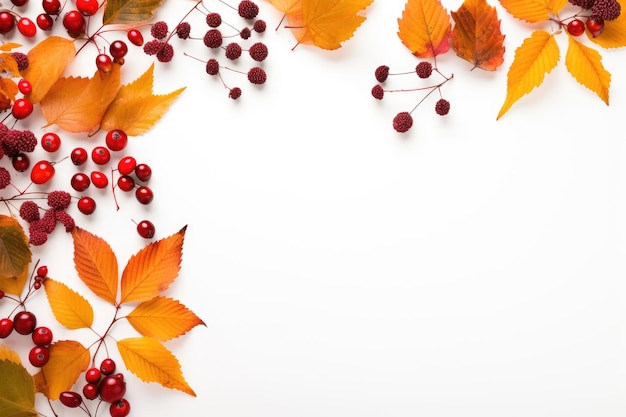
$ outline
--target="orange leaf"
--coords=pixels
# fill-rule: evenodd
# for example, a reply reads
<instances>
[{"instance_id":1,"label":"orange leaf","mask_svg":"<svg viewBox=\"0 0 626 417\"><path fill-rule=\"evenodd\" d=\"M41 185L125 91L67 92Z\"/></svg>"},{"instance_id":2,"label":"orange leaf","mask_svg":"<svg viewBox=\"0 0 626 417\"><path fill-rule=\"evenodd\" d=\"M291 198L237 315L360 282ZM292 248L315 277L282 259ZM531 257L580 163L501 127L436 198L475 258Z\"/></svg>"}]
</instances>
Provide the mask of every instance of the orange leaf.
<instances>
[{"instance_id":1,"label":"orange leaf","mask_svg":"<svg viewBox=\"0 0 626 417\"><path fill-rule=\"evenodd\" d=\"M7 97L12 102L14 101L16 96L19 91L17 85L13 79L5 77L1 77L0 80L0 93Z\"/></svg>"},{"instance_id":2,"label":"orange leaf","mask_svg":"<svg viewBox=\"0 0 626 417\"><path fill-rule=\"evenodd\" d=\"M155 297L154 299L141 303L131 312L126 317L130 324L140 333L144 336L153 337L162 340L168 340L183 335L196 326L205 324L198 316L178 301L170 298L160 297Z\"/></svg>"},{"instance_id":3,"label":"orange leaf","mask_svg":"<svg viewBox=\"0 0 626 417\"><path fill-rule=\"evenodd\" d=\"M610 21L605 21L602 33L598 36L594 37L586 30L590 40L603 48L617 48L626 46L626 12L622 12L617 19Z\"/></svg>"},{"instance_id":4,"label":"orange leaf","mask_svg":"<svg viewBox=\"0 0 626 417\"><path fill-rule=\"evenodd\" d=\"M17 48L21 46L22 45L17 43L11 42L7 42L5 43L0 45L0 51L9 51L13 49Z\"/></svg>"},{"instance_id":5,"label":"orange leaf","mask_svg":"<svg viewBox=\"0 0 626 417\"><path fill-rule=\"evenodd\" d=\"M101 125L102 130L122 129L130 136L137 136L149 131L163 115L179 95L183 92L185 87L165 95L153 95L154 64L152 64L146 72L132 83L122 86L104 115Z\"/></svg>"},{"instance_id":6,"label":"orange leaf","mask_svg":"<svg viewBox=\"0 0 626 417\"><path fill-rule=\"evenodd\" d=\"M49 362L41 368L40 372L34 375L36 391L43 394L51 400L57 400L61 392L68 390L74 385L81 373L88 368L90 359L90 351L77 341L69 340L64 340L56 342L49 346L50 356Z\"/></svg>"},{"instance_id":7,"label":"orange leaf","mask_svg":"<svg viewBox=\"0 0 626 417\"><path fill-rule=\"evenodd\" d=\"M116 304L119 270L116 256L107 242L81 228L77 227L72 232L74 247L74 262L79 278L98 296L114 305Z\"/></svg>"},{"instance_id":8,"label":"orange leaf","mask_svg":"<svg viewBox=\"0 0 626 417\"><path fill-rule=\"evenodd\" d=\"M514 60L508 72L507 91L507 95L504 103L497 117L497 120L508 111L513 104L523 96L530 92L535 88L542 84L546 74L552 71L557 65L559 58L559 48L554 36L543 30L538 30L533 33L530 38L527 38L520 47L516 50Z\"/></svg>"},{"instance_id":9,"label":"orange leaf","mask_svg":"<svg viewBox=\"0 0 626 417\"><path fill-rule=\"evenodd\" d=\"M92 78L76 77L60 78L50 89L48 93L41 101L41 110L49 125L55 124L66 131L76 133L83 132L92 133L97 130L109 105L116 95L120 84L120 64L113 64L111 72L104 75L97 70Z\"/></svg>"},{"instance_id":10,"label":"orange leaf","mask_svg":"<svg viewBox=\"0 0 626 417\"><path fill-rule=\"evenodd\" d=\"M28 268L32 258L32 254L28 243L28 239L22 227L16 219L12 216L0 215L0 290L10 294L20 296L28 278Z\"/></svg>"},{"instance_id":11,"label":"orange leaf","mask_svg":"<svg viewBox=\"0 0 626 417\"><path fill-rule=\"evenodd\" d=\"M38 103L47 93L54 83L59 79L67 65L74 59L76 52L74 41L56 36L51 36L46 38L33 47L28 53L29 65L22 73L23 77L31 83L32 87L32 91L29 95L29 100L34 103Z\"/></svg>"},{"instance_id":12,"label":"orange leaf","mask_svg":"<svg viewBox=\"0 0 626 417\"><path fill-rule=\"evenodd\" d=\"M182 256L182 250L186 228L186 226L175 234L152 243L143 248L129 260L122 274L121 283L121 304L134 301L146 301L155 297L168 288L178 275Z\"/></svg>"},{"instance_id":13,"label":"orange leaf","mask_svg":"<svg viewBox=\"0 0 626 417\"><path fill-rule=\"evenodd\" d=\"M311 44L326 50L334 50L341 47L341 43L351 38L356 30L367 19L360 13L371 4L374 0L302 0L300 9L295 9L287 15L289 26L299 44Z\"/></svg>"},{"instance_id":14,"label":"orange leaf","mask_svg":"<svg viewBox=\"0 0 626 417\"><path fill-rule=\"evenodd\" d=\"M35 393L33 377L28 372L20 363L12 360L0 359L0 416L7 417L36 417L39 415L35 407Z\"/></svg>"},{"instance_id":15,"label":"orange leaf","mask_svg":"<svg viewBox=\"0 0 626 417\"><path fill-rule=\"evenodd\" d=\"M560 12L563 7L567 4L568 0L500 0L501 5L511 14L516 18L522 20L532 23L548 20L551 14L556 15Z\"/></svg>"},{"instance_id":16,"label":"orange leaf","mask_svg":"<svg viewBox=\"0 0 626 417\"><path fill-rule=\"evenodd\" d=\"M21 75L19 71L17 62L10 53L2 53L0 56L0 72L7 72L10 76L17 77Z\"/></svg>"},{"instance_id":17,"label":"orange leaf","mask_svg":"<svg viewBox=\"0 0 626 417\"><path fill-rule=\"evenodd\" d=\"M129 24L145 23L151 20L153 16L153 12L160 6L163 0L107 0L105 3L105 9L103 17L103 25L128 23Z\"/></svg>"},{"instance_id":18,"label":"orange leaf","mask_svg":"<svg viewBox=\"0 0 626 417\"><path fill-rule=\"evenodd\" d=\"M485 0L466 0L456 12L451 13L455 26L450 34L450 46L460 57L480 68L494 72L503 62L505 49L503 45L504 37L501 32L496 9L487 4Z\"/></svg>"},{"instance_id":19,"label":"orange leaf","mask_svg":"<svg viewBox=\"0 0 626 417\"><path fill-rule=\"evenodd\" d=\"M156 339L147 337L123 339L117 342L118 349L126 367L130 371L142 380L146 382L156 382L167 388L179 390L193 396L197 395L184 379L179 363L175 356L160 343Z\"/></svg>"},{"instance_id":20,"label":"orange leaf","mask_svg":"<svg viewBox=\"0 0 626 417\"><path fill-rule=\"evenodd\" d=\"M448 40L451 27L450 16L439 0L408 0L402 15L398 20L399 29L398 35L405 46L416 56L422 58L433 57L445 53L449 50L449 45Z\"/></svg>"},{"instance_id":21,"label":"orange leaf","mask_svg":"<svg viewBox=\"0 0 626 417\"><path fill-rule=\"evenodd\" d=\"M64 326L69 329L90 328L93 322L94 316L93 308L87 300L64 284L49 278L44 281L44 286L49 303L55 318Z\"/></svg>"},{"instance_id":22,"label":"orange leaf","mask_svg":"<svg viewBox=\"0 0 626 417\"><path fill-rule=\"evenodd\" d=\"M581 84L594 92L608 105L609 103L609 90L611 78L610 74L603 66L601 61L602 57L597 51L582 44L571 36L569 36L569 43L565 61L566 66L571 75Z\"/></svg>"}]
</instances>

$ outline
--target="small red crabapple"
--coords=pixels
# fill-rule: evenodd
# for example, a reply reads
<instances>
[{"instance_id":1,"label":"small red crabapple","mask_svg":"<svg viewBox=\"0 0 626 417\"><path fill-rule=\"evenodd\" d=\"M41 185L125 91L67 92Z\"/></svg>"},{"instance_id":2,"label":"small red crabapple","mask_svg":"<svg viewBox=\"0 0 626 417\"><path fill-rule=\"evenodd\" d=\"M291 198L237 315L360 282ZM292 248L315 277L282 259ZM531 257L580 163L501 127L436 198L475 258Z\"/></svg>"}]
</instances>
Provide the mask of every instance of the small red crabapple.
<instances>
[{"instance_id":1,"label":"small red crabapple","mask_svg":"<svg viewBox=\"0 0 626 417\"><path fill-rule=\"evenodd\" d=\"M155 227L153 223L147 220L143 220L138 223L136 228L139 235L144 238L147 239L151 239L155 234Z\"/></svg>"},{"instance_id":2,"label":"small red crabapple","mask_svg":"<svg viewBox=\"0 0 626 417\"><path fill-rule=\"evenodd\" d=\"M144 40L143 36L141 32L135 29L129 29L127 33L127 37L128 39L133 45L138 46L142 46L144 42Z\"/></svg>"},{"instance_id":3,"label":"small red crabapple","mask_svg":"<svg viewBox=\"0 0 626 417\"><path fill-rule=\"evenodd\" d=\"M86 215L92 215L96 208L96 204L94 199L90 197L83 197L78 200L77 206L80 212Z\"/></svg>"},{"instance_id":4,"label":"small red crabapple","mask_svg":"<svg viewBox=\"0 0 626 417\"><path fill-rule=\"evenodd\" d=\"M88 157L88 153L87 152L84 148L80 147L73 149L70 155L70 158L73 164L78 166L83 164L87 161Z\"/></svg>"},{"instance_id":5,"label":"small red crabapple","mask_svg":"<svg viewBox=\"0 0 626 417\"><path fill-rule=\"evenodd\" d=\"M582 35L585 31L585 25L583 21L579 19L572 19L567 25L567 30L570 35L574 36L578 36Z\"/></svg>"}]
</instances>

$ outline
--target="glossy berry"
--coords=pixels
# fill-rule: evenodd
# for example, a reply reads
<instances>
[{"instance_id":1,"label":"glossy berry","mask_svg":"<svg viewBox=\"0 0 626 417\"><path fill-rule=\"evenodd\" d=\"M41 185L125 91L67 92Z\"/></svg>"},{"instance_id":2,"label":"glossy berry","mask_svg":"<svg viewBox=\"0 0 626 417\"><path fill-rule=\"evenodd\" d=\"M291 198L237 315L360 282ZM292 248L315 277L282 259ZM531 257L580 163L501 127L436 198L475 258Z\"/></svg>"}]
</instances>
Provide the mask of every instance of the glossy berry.
<instances>
[{"instance_id":1,"label":"glossy berry","mask_svg":"<svg viewBox=\"0 0 626 417\"><path fill-rule=\"evenodd\" d=\"M127 145L128 141L128 137L124 131L117 129L113 129L108 132L105 139L106 146L113 151L119 151L124 149Z\"/></svg>"},{"instance_id":2,"label":"glossy berry","mask_svg":"<svg viewBox=\"0 0 626 417\"><path fill-rule=\"evenodd\" d=\"M150 187L143 185L138 187L135 191L135 195L138 202L142 204L146 205L151 203L154 197L153 191Z\"/></svg>"},{"instance_id":3,"label":"glossy berry","mask_svg":"<svg viewBox=\"0 0 626 417\"><path fill-rule=\"evenodd\" d=\"M597 37L598 36L603 32L604 28L604 21L602 18L598 17L590 16L586 21L586 26L588 30L589 30L593 37Z\"/></svg>"},{"instance_id":4,"label":"glossy berry","mask_svg":"<svg viewBox=\"0 0 626 417\"><path fill-rule=\"evenodd\" d=\"M143 36L141 32L135 29L130 29L127 33L127 37L130 42L134 45L138 46L142 46L144 42L144 40Z\"/></svg>"},{"instance_id":5,"label":"glossy berry","mask_svg":"<svg viewBox=\"0 0 626 417\"><path fill-rule=\"evenodd\" d=\"M108 163L110 161L111 157L109 150L105 147L101 146L96 146L92 151L91 156L91 160L92 158L93 162L99 165L104 165Z\"/></svg>"},{"instance_id":6,"label":"glossy berry","mask_svg":"<svg viewBox=\"0 0 626 417\"><path fill-rule=\"evenodd\" d=\"M79 147L74 149L73 149L70 155L70 158L73 164L78 166L83 164L87 161L88 157L88 153L87 152L84 148Z\"/></svg>"},{"instance_id":7,"label":"glossy berry","mask_svg":"<svg viewBox=\"0 0 626 417\"><path fill-rule=\"evenodd\" d=\"M12 30L15 26L15 20L14 16L10 13L6 11L2 11L4 12L0 12L0 34L6 34Z\"/></svg>"},{"instance_id":8,"label":"glossy berry","mask_svg":"<svg viewBox=\"0 0 626 417\"><path fill-rule=\"evenodd\" d=\"M134 171L135 175L139 180L143 182L147 182L151 177L152 173L152 169L149 165L144 163L141 163L136 166Z\"/></svg>"},{"instance_id":9,"label":"glossy berry","mask_svg":"<svg viewBox=\"0 0 626 417\"><path fill-rule=\"evenodd\" d=\"M44 277L46 277L48 274L48 267L44 265L39 267L38 267L37 271L37 275Z\"/></svg>"},{"instance_id":10,"label":"glossy berry","mask_svg":"<svg viewBox=\"0 0 626 417\"><path fill-rule=\"evenodd\" d=\"M125 192L128 192L134 189L135 184L134 180L131 176L127 175L122 175L117 179L117 184L120 189Z\"/></svg>"},{"instance_id":11,"label":"glossy berry","mask_svg":"<svg viewBox=\"0 0 626 417\"><path fill-rule=\"evenodd\" d=\"M32 333L36 326L37 322L36 316L31 312L27 311L24 311L17 313L13 320L14 327L16 332L23 335L28 335Z\"/></svg>"},{"instance_id":12,"label":"glossy berry","mask_svg":"<svg viewBox=\"0 0 626 417\"><path fill-rule=\"evenodd\" d=\"M94 199L90 197L83 197L78 201L77 206L80 212L86 215L92 215L96 208L96 204Z\"/></svg>"},{"instance_id":13,"label":"glossy berry","mask_svg":"<svg viewBox=\"0 0 626 417\"><path fill-rule=\"evenodd\" d=\"M29 360L32 365L36 367L41 367L48 363L50 356L49 350L45 347L41 346L35 346L30 350L29 355Z\"/></svg>"},{"instance_id":14,"label":"glossy berry","mask_svg":"<svg viewBox=\"0 0 626 417\"><path fill-rule=\"evenodd\" d=\"M137 231L140 236L147 239L151 239L155 234L155 227L153 223L147 220L141 220L137 225Z\"/></svg>"},{"instance_id":15,"label":"glossy berry","mask_svg":"<svg viewBox=\"0 0 626 417\"><path fill-rule=\"evenodd\" d=\"M406 112L400 112L394 117L393 122L393 126L396 131L402 133L407 132L411 128L413 123L413 119L410 113Z\"/></svg>"},{"instance_id":16,"label":"glossy berry","mask_svg":"<svg viewBox=\"0 0 626 417\"><path fill-rule=\"evenodd\" d=\"M125 417L129 415L130 411L130 404L126 399L122 399L111 404L109 410L111 417Z\"/></svg>"},{"instance_id":17,"label":"glossy berry","mask_svg":"<svg viewBox=\"0 0 626 417\"><path fill-rule=\"evenodd\" d=\"M114 59L118 60L122 58L126 55L128 51L128 47L126 43L120 40L117 40L112 42L109 48L109 52Z\"/></svg>"},{"instance_id":18,"label":"glossy berry","mask_svg":"<svg viewBox=\"0 0 626 417\"><path fill-rule=\"evenodd\" d=\"M45 13L49 15L56 15L60 12L61 6L60 0L42 0L42 6Z\"/></svg>"},{"instance_id":19,"label":"glossy berry","mask_svg":"<svg viewBox=\"0 0 626 417\"><path fill-rule=\"evenodd\" d=\"M12 165L15 170L19 172L25 172L30 166L30 158L24 153L18 153L18 154L12 157Z\"/></svg>"},{"instance_id":20,"label":"glossy berry","mask_svg":"<svg viewBox=\"0 0 626 417\"><path fill-rule=\"evenodd\" d=\"M585 31L585 25L583 21L579 19L575 19L570 21L567 25L567 30L570 35L574 36L578 36L582 35Z\"/></svg>"},{"instance_id":21,"label":"glossy berry","mask_svg":"<svg viewBox=\"0 0 626 417\"><path fill-rule=\"evenodd\" d=\"M72 10L64 15L62 22L64 27L67 31L69 35L73 37L77 37L84 33L86 25L86 21L84 16L77 10Z\"/></svg>"},{"instance_id":22,"label":"glossy berry","mask_svg":"<svg viewBox=\"0 0 626 417\"><path fill-rule=\"evenodd\" d=\"M86 190L90 185L91 181L89 176L81 172L82 173L77 173L72 176L70 183L72 188L77 191L81 192Z\"/></svg>"},{"instance_id":23,"label":"glossy berry","mask_svg":"<svg viewBox=\"0 0 626 417\"><path fill-rule=\"evenodd\" d=\"M97 69L102 73L106 74L110 72L112 72L111 71L113 67L113 62L112 58L108 55L103 53L101 53L97 55L95 60Z\"/></svg>"},{"instance_id":24,"label":"glossy berry","mask_svg":"<svg viewBox=\"0 0 626 417\"><path fill-rule=\"evenodd\" d=\"M103 173L99 171L93 171L90 173L90 177L91 181L96 188L102 189L108 186L109 180L108 182L108 177Z\"/></svg>"},{"instance_id":25,"label":"glossy berry","mask_svg":"<svg viewBox=\"0 0 626 417\"><path fill-rule=\"evenodd\" d=\"M61 140L59 136L55 133L51 132L47 132L42 136L41 141L41 145L44 150L48 152L56 152L60 148L61 144Z\"/></svg>"},{"instance_id":26,"label":"glossy berry","mask_svg":"<svg viewBox=\"0 0 626 417\"><path fill-rule=\"evenodd\" d=\"M61 403L67 407L72 408L76 408L82 404L82 397L78 393L70 391L65 391L60 394L59 399Z\"/></svg>"},{"instance_id":27,"label":"glossy berry","mask_svg":"<svg viewBox=\"0 0 626 417\"><path fill-rule=\"evenodd\" d=\"M18 91L24 95L29 95L32 91L32 86L30 82L24 79L20 79L18 83Z\"/></svg>"},{"instance_id":28,"label":"glossy berry","mask_svg":"<svg viewBox=\"0 0 626 417\"><path fill-rule=\"evenodd\" d=\"M23 36L28 37L34 37L37 31L37 27L31 19L27 17L21 17L17 23L18 30Z\"/></svg>"},{"instance_id":29,"label":"glossy berry","mask_svg":"<svg viewBox=\"0 0 626 417\"><path fill-rule=\"evenodd\" d=\"M44 326L39 327L35 328L32 334L32 339L34 344L38 346L46 346L51 343L53 339L53 335L52 331L48 328Z\"/></svg>"},{"instance_id":30,"label":"glossy berry","mask_svg":"<svg viewBox=\"0 0 626 417\"><path fill-rule=\"evenodd\" d=\"M95 383L88 383L86 384L85 384L82 391L85 398L92 400L98 397L98 385Z\"/></svg>"},{"instance_id":31,"label":"glossy berry","mask_svg":"<svg viewBox=\"0 0 626 417\"><path fill-rule=\"evenodd\" d=\"M85 16L92 16L98 12L99 5L97 0L76 0L76 7L81 14Z\"/></svg>"},{"instance_id":32,"label":"glossy berry","mask_svg":"<svg viewBox=\"0 0 626 417\"><path fill-rule=\"evenodd\" d=\"M106 358L104 359L103 359L100 365L100 372L104 375L110 375L114 372L116 368L116 364L114 360L110 358Z\"/></svg>"},{"instance_id":33,"label":"glossy berry","mask_svg":"<svg viewBox=\"0 0 626 417\"><path fill-rule=\"evenodd\" d=\"M98 368L92 367L87 370L85 374L85 380L89 383L98 383L100 380L102 375L99 369Z\"/></svg>"},{"instance_id":34,"label":"glossy berry","mask_svg":"<svg viewBox=\"0 0 626 417\"><path fill-rule=\"evenodd\" d=\"M118 169L121 175L129 175L134 172L135 169L137 165L136 159L134 157L130 156L126 156L121 159L118 163Z\"/></svg>"},{"instance_id":35,"label":"glossy berry","mask_svg":"<svg viewBox=\"0 0 626 417\"><path fill-rule=\"evenodd\" d=\"M26 5L28 2L28 0L11 0L11 3L16 6L20 7Z\"/></svg>"},{"instance_id":36,"label":"glossy berry","mask_svg":"<svg viewBox=\"0 0 626 417\"><path fill-rule=\"evenodd\" d=\"M33 105L31 101L25 98L22 98L15 100L12 109L12 115L17 119L23 119L29 116L33 111Z\"/></svg>"},{"instance_id":37,"label":"glossy berry","mask_svg":"<svg viewBox=\"0 0 626 417\"><path fill-rule=\"evenodd\" d=\"M36 184L43 184L49 181L53 177L55 173L55 169L52 163L48 161L42 160L35 164L32 169L30 177L32 182Z\"/></svg>"},{"instance_id":38,"label":"glossy berry","mask_svg":"<svg viewBox=\"0 0 626 417\"><path fill-rule=\"evenodd\" d=\"M100 383L99 382L98 390L100 397L104 402L112 403L116 402L122 399L126 391L126 383L118 378L109 374L108 376L104 377Z\"/></svg>"},{"instance_id":39,"label":"glossy berry","mask_svg":"<svg viewBox=\"0 0 626 417\"><path fill-rule=\"evenodd\" d=\"M14 328L14 325L12 320L8 318L4 318L0 319L0 339L3 339L9 336L12 332Z\"/></svg>"},{"instance_id":40,"label":"glossy berry","mask_svg":"<svg viewBox=\"0 0 626 417\"><path fill-rule=\"evenodd\" d=\"M44 13L40 13L36 18L36 23L38 27L42 30L47 31L51 30L54 24L54 21L50 14Z\"/></svg>"}]
</instances>

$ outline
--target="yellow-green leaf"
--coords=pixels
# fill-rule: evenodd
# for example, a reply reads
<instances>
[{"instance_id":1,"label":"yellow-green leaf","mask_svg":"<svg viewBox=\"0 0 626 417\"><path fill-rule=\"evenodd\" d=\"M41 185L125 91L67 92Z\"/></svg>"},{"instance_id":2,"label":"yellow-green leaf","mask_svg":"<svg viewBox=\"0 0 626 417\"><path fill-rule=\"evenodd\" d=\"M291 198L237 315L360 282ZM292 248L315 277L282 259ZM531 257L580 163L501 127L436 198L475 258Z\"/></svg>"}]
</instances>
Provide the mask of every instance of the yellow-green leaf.
<instances>
[{"instance_id":1,"label":"yellow-green leaf","mask_svg":"<svg viewBox=\"0 0 626 417\"><path fill-rule=\"evenodd\" d=\"M595 37L592 36L588 30L586 31L590 40L603 48L618 48L626 46L626 11L623 10L619 17L617 19L610 21L605 21L603 30L601 34Z\"/></svg>"},{"instance_id":2,"label":"yellow-green leaf","mask_svg":"<svg viewBox=\"0 0 626 417\"><path fill-rule=\"evenodd\" d=\"M179 390L193 396L196 395L184 378L177 358L158 341L156 339L147 337L140 337L125 339L118 341L117 345L121 356L127 369L145 382L156 382L167 388Z\"/></svg>"},{"instance_id":3,"label":"yellow-green leaf","mask_svg":"<svg viewBox=\"0 0 626 417\"><path fill-rule=\"evenodd\" d=\"M5 345L0 345L0 360L8 360L14 362L18 364L21 364L21 360L18 353L11 349Z\"/></svg>"},{"instance_id":4,"label":"yellow-green leaf","mask_svg":"<svg viewBox=\"0 0 626 417\"><path fill-rule=\"evenodd\" d=\"M94 315L93 308L86 299L63 283L47 278L44 282L46 293L50 306L55 317L62 325L69 329L90 328L93 323Z\"/></svg>"},{"instance_id":5,"label":"yellow-green leaf","mask_svg":"<svg viewBox=\"0 0 626 417\"><path fill-rule=\"evenodd\" d=\"M126 317L129 322L138 332L144 336L153 337L162 340L168 340L183 335L196 326L205 324L198 316L178 301L170 298L162 297L155 297L154 299L146 301L140 304L133 310Z\"/></svg>"},{"instance_id":6,"label":"yellow-green leaf","mask_svg":"<svg viewBox=\"0 0 626 417\"><path fill-rule=\"evenodd\" d=\"M7 359L0 359L0 416L5 417L36 417L38 414L35 408L35 392L33 378L21 364Z\"/></svg>"},{"instance_id":7,"label":"yellow-green leaf","mask_svg":"<svg viewBox=\"0 0 626 417\"><path fill-rule=\"evenodd\" d=\"M57 400L62 392L70 389L74 385L81 373L88 368L90 361L90 351L80 343L72 340L62 340L54 343L49 347L50 355L49 361L34 377L36 390L43 394L51 400Z\"/></svg>"},{"instance_id":8,"label":"yellow-green leaf","mask_svg":"<svg viewBox=\"0 0 626 417\"><path fill-rule=\"evenodd\" d=\"M80 279L98 296L114 305L116 304L119 273L117 259L109 244L101 238L90 233L80 227L76 227L72 233L74 245L74 261L76 270Z\"/></svg>"},{"instance_id":9,"label":"yellow-green leaf","mask_svg":"<svg viewBox=\"0 0 626 417\"><path fill-rule=\"evenodd\" d=\"M28 243L28 239L22 227L16 219L11 216L4 215L0 215L0 290L13 295L20 295L27 281L28 275L28 268L32 258L32 254Z\"/></svg>"},{"instance_id":10,"label":"yellow-green leaf","mask_svg":"<svg viewBox=\"0 0 626 417\"><path fill-rule=\"evenodd\" d=\"M148 22L153 18L154 12L161 4L164 0L106 0L103 18L103 25L118 24L136 24Z\"/></svg>"},{"instance_id":11,"label":"yellow-green leaf","mask_svg":"<svg viewBox=\"0 0 626 417\"><path fill-rule=\"evenodd\" d=\"M508 111L515 102L538 86L542 84L546 74L552 71L557 65L559 58L559 48L554 36L547 32L542 30L538 30L533 33L529 39L528 37L516 51L514 59L508 73L507 88L507 95L504 103L497 117L497 120Z\"/></svg>"},{"instance_id":12,"label":"yellow-green leaf","mask_svg":"<svg viewBox=\"0 0 626 417\"><path fill-rule=\"evenodd\" d=\"M147 301L159 295L168 288L178 275L182 258L182 250L186 228L186 226L173 235L152 243L143 248L129 260L122 274L121 283L121 299L120 304L136 301Z\"/></svg>"},{"instance_id":13,"label":"yellow-green leaf","mask_svg":"<svg viewBox=\"0 0 626 417\"><path fill-rule=\"evenodd\" d=\"M401 16L398 20L398 36L406 47L416 56L422 58L433 57L447 52L450 48L448 39L451 28L450 16L439 0L408 0L403 11Z\"/></svg>"},{"instance_id":14,"label":"yellow-green leaf","mask_svg":"<svg viewBox=\"0 0 626 417\"><path fill-rule=\"evenodd\" d=\"M565 60L566 67L571 75L581 84L597 94L608 106L609 103L609 91L611 76L602 64L602 58L598 51L582 44L571 36L569 36L569 42Z\"/></svg>"},{"instance_id":15,"label":"yellow-green leaf","mask_svg":"<svg viewBox=\"0 0 626 417\"><path fill-rule=\"evenodd\" d=\"M548 20L551 14L556 16L566 4L568 0L500 0L501 5L511 14L518 19L533 23Z\"/></svg>"}]
</instances>

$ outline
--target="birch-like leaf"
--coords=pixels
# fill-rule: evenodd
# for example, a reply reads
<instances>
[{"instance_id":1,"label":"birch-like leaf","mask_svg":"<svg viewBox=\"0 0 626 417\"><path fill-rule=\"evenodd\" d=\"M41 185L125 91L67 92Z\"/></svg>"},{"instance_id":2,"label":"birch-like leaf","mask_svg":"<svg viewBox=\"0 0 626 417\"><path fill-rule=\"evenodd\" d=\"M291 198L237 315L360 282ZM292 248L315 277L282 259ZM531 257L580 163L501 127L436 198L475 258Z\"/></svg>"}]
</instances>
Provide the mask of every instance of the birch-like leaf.
<instances>
[{"instance_id":1,"label":"birch-like leaf","mask_svg":"<svg viewBox=\"0 0 626 417\"><path fill-rule=\"evenodd\" d=\"M22 227L14 217L5 215L0 215L0 289L6 293L20 296L28 278L28 268L32 258L32 254L28 243L28 239Z\"/></svg>"},{"instance_id":2,"label":"birch-like leaf","mask_svg":"<svg viewBox=\"0 0 626 417\"><path fill-rule=\"evenodd\" d=\"M448 40L451 27L450 16L439 0L408 0L402 13L401 18L398 19L398 36L406 47L416 56L422 58L433 57L447 52L450 48Z\"/></svg>"},{"instance_id":3,"label":"birch-like leaf","mask_svg":"<svg viewBox=\"0 0 626 417\"><path fill-rule=\"evenodd\" d=\"M93 325L94 313L92 306L86 299L63 283L48 278L44 280L44 286L48 300L53 313L58 322L69 329L89 328Z\"/></svg>"},{"instance_id":4,"label":"birch-like leaf","mask_svg":"<svg viewBox=\"0 0 626 417\"><path fill-rule=\"evenodd\" d=\"M57 400L62 392L71 389L78 379L81 373L88 368L90 361L90 351L80 343L72 340L60 340L49 346L50 356L49 362L34 376L36 390L44 395L51 400Z\"/></svg>"},{"instance_id":5,"label":"birch-like leaf","mask_svg":"<svg viewBox=\"0 0 626 417\"><path fill-rule=\"evenodd\" d=\"M601 47L609 49L612 48L618 48L626 46L626 10L622 10L622 11L617 19L610 21L604 21L604 28L602 32L599 36L593 37L587 29L586 31L590 40ZM626 7L626 2L623 6Z\"/></svg>"},{"instance_id":6,"label":"birch-like leaf","mask_svg":"<svg viewBox=\"0 0 626 417\"><path fill-rule=\"evenodd\" d=\"M568 0L500 0L501 5L511 14L516 18L527 22L534 23L550 19L550 15L557 15L566 4L567 4Z\"/></svg>"},{"instance_id":7,"label":"birch-like leaf","mask_svg":"<svg viewBox=\"0 0 626 417\"><path fill-rule=\"evenodd\" d=\"M35 405L35 392L33 378L24 366L9 359L0 359L0 416L5 417L37 417L38 415Z\"/></svg>"},{"instance_id":8,"label":"birch-like leaf","mask_svg":"<svg viewBox=\"0 0 626 417\"><path fill-rule=\"evenodd\" d=\"M136 24L149 22L153 18L155 10L159 8L164 0L106 0L103 18L103 25L118 24Z\"/></svg>"},{"instance_id":9,"label":"birch-like leaf","mask_svg":"<svg viewBox=\"0 0 626 417\"><path fill-rule=\"evenodd\" d=\"M146 301L140 304L133 310L126 317L129 322L138 332L144 336L152 337L162 340L168 340L183 335L196 326L205 324L198 316L178 301L170 298L162 297L155 297L154 299Z\"/></svg>"},{"instance_id":10,"label":"birch-like leaf","mask_svg":"<svg viewBox=\"0 0 626 417\"><path fill-rule=\"evenodd\" d=\"M611 76L602 64L602 58L598 51L586 46L569 35L569 41L565 61L567 69L572 76L581 84L597 94L608 106L609 103L609 91Z\"/></svg>"}]
</instances>

